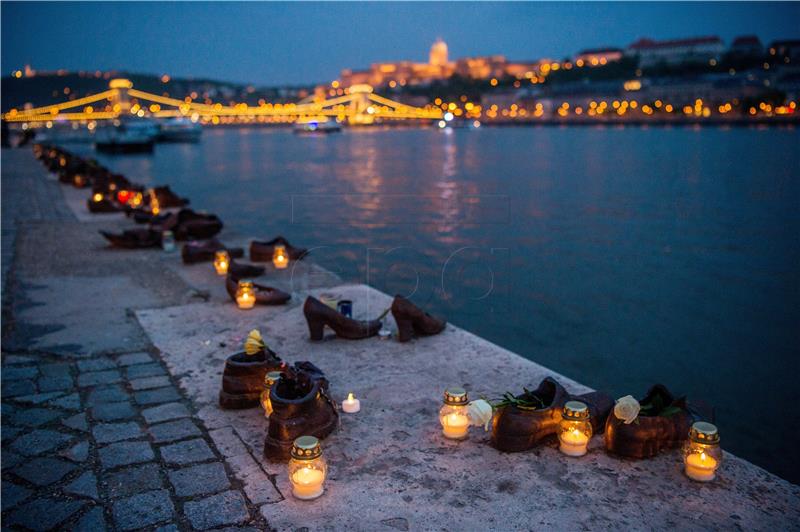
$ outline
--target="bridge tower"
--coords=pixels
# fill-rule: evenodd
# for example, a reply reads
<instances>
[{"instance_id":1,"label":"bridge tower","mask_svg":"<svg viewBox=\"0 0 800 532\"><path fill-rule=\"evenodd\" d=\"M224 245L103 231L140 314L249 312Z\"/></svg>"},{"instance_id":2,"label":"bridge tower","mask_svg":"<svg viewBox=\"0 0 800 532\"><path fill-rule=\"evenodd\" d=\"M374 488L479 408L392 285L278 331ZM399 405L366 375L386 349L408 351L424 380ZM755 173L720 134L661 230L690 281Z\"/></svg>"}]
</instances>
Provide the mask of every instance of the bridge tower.
<instances>
[{"instance_id":1,"label":"bridge tower","mask_svg":"<svg viewBox=\"0 0 800 532\"><path fill-rule=\"evenodd\" d=\"M354 97L350 100L348 116L348 120L351 124L362 125L371 124L374 122L373 105L368 96L373 90L372 86L365 84L357 84L349 87L349 93Z\"/></svg>"},{"instance_id":2,"label":"bridge tower","mask_svg":"<svg viewBox=\"0 0 800 532\"><path fill-rule=\"evenodd\" d=\"M128 90L134 86L130 80L119 78L110 80L109 87L112 91L112 95L110 101L112 108L116 113L121 114L128 113L131 106Z\"/></svg>"}]
</instances>

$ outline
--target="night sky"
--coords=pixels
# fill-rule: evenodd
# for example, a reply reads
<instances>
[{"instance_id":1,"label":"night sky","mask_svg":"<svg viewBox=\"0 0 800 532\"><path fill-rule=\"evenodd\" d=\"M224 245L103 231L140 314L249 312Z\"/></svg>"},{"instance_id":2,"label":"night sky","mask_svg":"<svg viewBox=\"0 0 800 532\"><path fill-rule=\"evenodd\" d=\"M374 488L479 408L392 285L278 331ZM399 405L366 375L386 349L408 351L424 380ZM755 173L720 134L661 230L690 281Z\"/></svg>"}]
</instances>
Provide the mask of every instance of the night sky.
<instances>
[{"instance_id":1,"label":"night sky","mask_svg":"<svg viewBox=\"0 0 800 532\"><path fill-rule=\"evenodd\" d=\"M772 39L799 38L800 3L569 3L368 3L14 3L2 2L2 75L28 64L39 70L122 70L186 77L202 77L263 85L302 84L334 80L342 68L365 68L372 62L404 59L426 61L428 49L437 36L449 44L451 59L464 56L502 54L513 60L531 60L543 57L558 59L574 54L578 49L605 46L623 47L642 36L663 39L717 34L727 42L739 34L757 34L766 45Z\"/></svg>"}]
</instances>

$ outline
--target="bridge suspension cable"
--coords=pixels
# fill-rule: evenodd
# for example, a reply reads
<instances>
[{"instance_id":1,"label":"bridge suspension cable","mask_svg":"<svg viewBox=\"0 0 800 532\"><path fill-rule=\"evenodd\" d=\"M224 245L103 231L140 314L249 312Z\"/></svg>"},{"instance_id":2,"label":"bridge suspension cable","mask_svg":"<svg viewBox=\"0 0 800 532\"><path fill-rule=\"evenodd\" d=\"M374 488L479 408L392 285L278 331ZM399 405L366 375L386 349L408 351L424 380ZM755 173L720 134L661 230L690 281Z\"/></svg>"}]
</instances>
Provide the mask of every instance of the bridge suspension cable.
<instances>
[{"instance_id":1,"label":"bridge suspension cable","mask_svg":"<svg viewBox=\"0 0 800 532\"><path fill-rule=\"evenodd\" d=\"M110 82L111 89L86 97L31 109L19 110L13 109L2 116L5 120L17 122L40 122L58 120L101 120L118 118L130 110L144 117L145 107L131 107L129 98L175 107L172 111L150 105L149 114L155 117L177 117L191 114L208 119L222 117L246 118L271 117L290 120L305 116L329 116L347 119L351 122L365 124L372 123L376 118L395 119L439 119L443 115L439 108L419 108L391 100L373 93L369 85L352 86L347 94L320 101L304 101L300 103L248 105L244 103L227 106L217 103L211 104L182 100L134 89L130 80L116 79ZM105 109L96 111L88 107L82 112L61 112L66 109L87 105L102 100L107 100L113 104L112 110Z\"/></svg>"}]
</instances>

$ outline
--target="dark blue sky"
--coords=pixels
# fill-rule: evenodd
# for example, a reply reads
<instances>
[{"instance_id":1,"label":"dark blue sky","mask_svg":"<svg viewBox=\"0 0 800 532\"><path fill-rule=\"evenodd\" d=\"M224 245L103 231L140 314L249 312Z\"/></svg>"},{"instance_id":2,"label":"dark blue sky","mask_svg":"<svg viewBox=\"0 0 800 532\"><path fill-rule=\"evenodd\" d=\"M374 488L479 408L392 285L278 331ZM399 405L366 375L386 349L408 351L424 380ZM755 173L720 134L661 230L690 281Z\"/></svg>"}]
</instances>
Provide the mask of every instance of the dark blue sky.
<instances>
[{"instance_id":1,"label":"dark blue sky","mask_svg":"<svg viewBox=\"0 0 800 532\"><path fill-rule=\"evenodd\" d=\"M425 60L430 43L440 35L450 46L451 58L472 55L504 54L511 59L562 58L584 48L611 45L623 47L643 35L659 39L716 34L727 42L738 34L755 33L765 42L778 38L799 38L800 3L382 3L2 3L2 74L27 64L39 69L99 70L114 69L267 84L307 83L335 79L342 68L361 68L380 60Z\"/></svg>"}]
</instances>

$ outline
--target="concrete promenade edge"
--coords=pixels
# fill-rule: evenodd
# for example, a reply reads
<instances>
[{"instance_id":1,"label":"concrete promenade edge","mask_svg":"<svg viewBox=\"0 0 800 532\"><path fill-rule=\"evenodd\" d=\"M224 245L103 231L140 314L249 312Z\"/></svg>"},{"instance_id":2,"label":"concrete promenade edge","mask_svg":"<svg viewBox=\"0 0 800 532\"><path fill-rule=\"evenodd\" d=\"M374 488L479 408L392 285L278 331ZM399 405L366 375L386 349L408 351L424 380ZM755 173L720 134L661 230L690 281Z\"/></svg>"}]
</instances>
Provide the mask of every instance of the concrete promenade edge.
<instances>
[{"instance_id":1,"label":"concrete promenade edge","mask_svg":"<svg viewBox=\"0 0 800 532\"><path fill-rule=\"evenodd\" d=\"M30 149L2 150L2 263L3 285L2 434L2 523L3 529L58 530L202 530L207 529L352 530L707 529L800 529L800 488L728 453L716 483L695 484L683 476L678 451L646 461L619 460L604 453L600 436L593 439L589 455L575 460L564 456L551 444L521 454L495 452L482 429L473 428L468 440L454 443L441 438L437 417L443 387L463 384L475 398L534 385L551 374L576 393L588 388L451 325L440 335L403 344L378 340L310 342L301 307L305 295L331 289L354 300L357 314L374 315L386 308L392 299L368 286L347 284L314 264L300 263L294 271L268 271L262 281L294 292L287 307L237 310L208 264L183 267L178 253L166 254L158 250L120 251L110 250L96 229L129 227L130 222L117 215L87 217L84 202L88 193L60 186L33 157ZM342 416L338 430L323 443L330 470L325 496L313 502L296 501L290 494L284 466L269 463L260 456L267 422L261 410L221 411L216 404L224 358L238 350L249 329L259 327L271 348L288 361L311 360L329 375L333 396L340 401L350 390L362 399L362 413ZM245 244L244 238L225 230L222 241Z\"/></svg>"}]
</instances>

